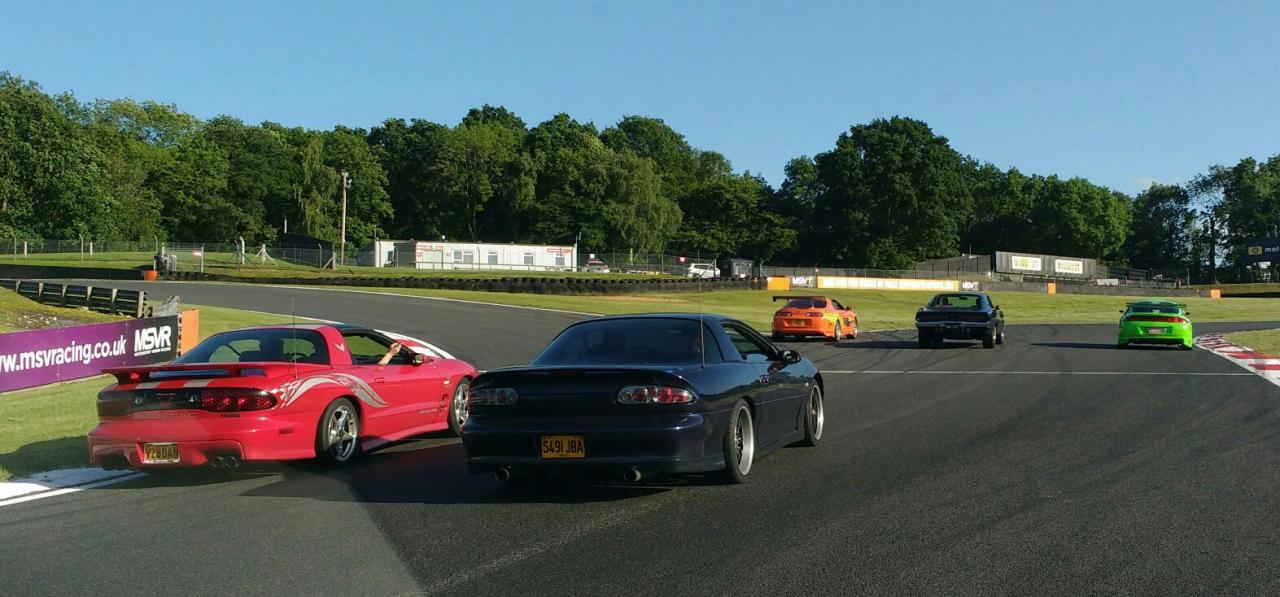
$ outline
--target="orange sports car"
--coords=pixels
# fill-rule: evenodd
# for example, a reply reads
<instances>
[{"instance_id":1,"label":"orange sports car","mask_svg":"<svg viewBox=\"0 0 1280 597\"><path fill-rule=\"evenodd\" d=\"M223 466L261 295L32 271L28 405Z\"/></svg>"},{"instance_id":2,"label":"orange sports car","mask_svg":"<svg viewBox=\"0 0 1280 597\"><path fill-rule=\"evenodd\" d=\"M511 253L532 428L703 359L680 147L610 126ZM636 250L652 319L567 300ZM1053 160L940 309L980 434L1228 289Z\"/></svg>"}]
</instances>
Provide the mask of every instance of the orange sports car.
<instances>
[{"instance_id":1,"label":"orange sports car","mask_svg":"<svg viewBox=\"0 0 1280 597\"><path fill-rule=\"evenodd\" d=\"M835 340L847 337L856 338L859 333L858 317L855 311L842 305L838 301L826 296L773 296L774 301L787 300L786 304L774 314L772 324L772 336L774 340L782 340L795 336L821 336Z\"/></svg>"}]
</instances>

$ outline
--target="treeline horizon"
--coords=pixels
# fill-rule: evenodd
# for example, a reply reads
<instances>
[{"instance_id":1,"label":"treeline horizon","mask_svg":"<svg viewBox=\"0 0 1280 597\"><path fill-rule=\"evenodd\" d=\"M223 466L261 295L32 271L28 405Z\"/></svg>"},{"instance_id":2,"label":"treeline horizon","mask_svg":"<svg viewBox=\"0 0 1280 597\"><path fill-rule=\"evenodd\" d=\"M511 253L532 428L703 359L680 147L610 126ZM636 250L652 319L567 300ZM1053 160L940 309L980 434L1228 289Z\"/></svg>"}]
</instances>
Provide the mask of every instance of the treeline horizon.
<instances>
[{"instance_id":1,"label":"treeline horizon","mask_svg":"<svg viewBox=\"0 0 1280 597\"><path fill-rule=\"evenodd\" d=\"M229 115L202 120L169 104L129 99L80 101L68 92L50 96L34 82L0 71L0 234L10 237L228 242L238 237L271 244L283 229L337 242L340 217L340 172L350 172L346 242L359 246L377 237L580 245L585 251L625 253L677 252L742 257L780 263L902 269L922 260L1005 250L1096 258L1109 264L1175 272L1200 280L1234 281L1250 275L1240 263L1243 239L1280 235L1280 156L1213 167L1184 185L1154 184L1134 197L1078 177L1022 173L961 154L921 120L898 116L852 125L826 151L789 160L778 188L749 171L736 172L724 154L694 147L658 117L628 116L603 130L562 113L533 126L500 105L473 108L454 126L418 119L389 118L369 130L336 126L327 132L266 122L251 126Z\"/></svg>"}]
</instances>

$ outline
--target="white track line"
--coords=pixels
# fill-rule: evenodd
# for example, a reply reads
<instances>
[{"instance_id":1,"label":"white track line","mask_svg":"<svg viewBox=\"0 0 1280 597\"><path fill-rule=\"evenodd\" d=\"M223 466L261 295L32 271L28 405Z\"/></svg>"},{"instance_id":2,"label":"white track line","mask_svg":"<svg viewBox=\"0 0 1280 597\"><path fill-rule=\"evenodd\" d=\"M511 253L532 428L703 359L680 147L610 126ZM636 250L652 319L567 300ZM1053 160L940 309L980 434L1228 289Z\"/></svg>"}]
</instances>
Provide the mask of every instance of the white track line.
<instances>
[{"instance_id":1,"label":"white track line","mask_svg":"<svg viewBox=\"0 0 1280 597\"><path fill-rule=\"evenodd\" d=\"M18 495L0 501L0 507L8 506L31 501L73 493L88 489L98 488L125 482L143 477L144 473L128 471L105 471L98 469L99 474L89 475L93 480L83 482L68 486L60 486L55 483L48 487L44 484L19 481L0 483L0 493L10 494L17 493ZM95 469L82 469L87 473Z\"/></svg>"},{"instance_id":2,"label":"white track line","mask_svg":"<svg viewBox=\"0 0 1280 597\"><path fill-rule=\"evenodd\" d=\"M822 370L821 374L866 374L887 375L910 374L945 375L1072 375L1095 376L1190 376L1223 377L1252 376L1250 373L1198 372L1134 372L1112 371L999 371L993 370L971 371L947 370Z\"/></svg>"}]
</instances>

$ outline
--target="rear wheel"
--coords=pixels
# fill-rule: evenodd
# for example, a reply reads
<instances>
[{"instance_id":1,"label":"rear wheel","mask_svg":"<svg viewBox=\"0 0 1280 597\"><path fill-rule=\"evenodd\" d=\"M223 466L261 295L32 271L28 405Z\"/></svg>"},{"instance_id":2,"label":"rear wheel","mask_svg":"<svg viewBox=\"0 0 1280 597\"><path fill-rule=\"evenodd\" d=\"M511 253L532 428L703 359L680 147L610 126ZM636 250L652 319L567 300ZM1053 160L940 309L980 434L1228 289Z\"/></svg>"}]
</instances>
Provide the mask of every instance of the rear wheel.
<instances>
[{"instance_id":1,"label":"rear wheel","mask_svg":"<svg viewBox=\"0 0 1280 597\"><path fill-rule=\"evenodd\" d=\"M779 332L772 332L772 341L779 342L785 340L785 335Z\"/></svg>"},{"instance_id":2,"label":"rear wheel","mask_svg":"<svg viewBox=\"0 0 1280 597\"><path fill-rule=\"evenodd\" d=\"M318 426L315 443L317 458L320 464L329 468L339 468L349 465L359 453L359 441L360 423L358 411L348 398L341 398L330 403L323 413Z\"/></svg>"},{"instance_id":3,"label":"rear wheel","mask_svg":"<svg viewBox=\"0 0 1280 597\"><path fill-rule=\"evenodd\" d=\"M822 436L825 420L823 399L821 389L815 384L806 403L804 424L805 436L800 445L813 446L818 444Z\"/></svg>"},{"instance_id":4,"label":"rear wheel","mask_svg":"<svg viewBox=\"0 0 1280 597\"><path fill-rule=\"evenodd\" d=\"M984 335L982 340L982 344L984 348L988 349L995 348L997 331L993 328Z\"/></svg>"},{"instance_id":5,"label":"rear wheel","mask_svg":"<svg viewBox=\"0 0 1280 597\"><path fill-rule=\"evenodd\" d=\"M463 427L465 424L469 415L469 407L468 400L470 380L466 378L461 378L457 384L450 404L449 415L449 427L455 435L461 436Z\"/></svg>"},{"instance_id":6,"label":"rear wheel","mask_svg":"<svg viewBox=\"0 0 1280 597\"><path fill-rule=\"evenodd\" d=\"M754 427L750 410L745 402L740 400L734 407L723 438L723 448L725 459L725 466L723 473L725 480L731 483L744 483L753 463L755 446Z\"/></svg>"},{"instance_id":7,"label":"rear wheel","mask_svg":"<svg viewBox=\"0 0 1280 597\"><path fill-rule=\"evenodd\" d=\"M844 337L842 326L838 321L835 325L833 333L833 340L837 342Z\"/></svg>"}]
</instances>

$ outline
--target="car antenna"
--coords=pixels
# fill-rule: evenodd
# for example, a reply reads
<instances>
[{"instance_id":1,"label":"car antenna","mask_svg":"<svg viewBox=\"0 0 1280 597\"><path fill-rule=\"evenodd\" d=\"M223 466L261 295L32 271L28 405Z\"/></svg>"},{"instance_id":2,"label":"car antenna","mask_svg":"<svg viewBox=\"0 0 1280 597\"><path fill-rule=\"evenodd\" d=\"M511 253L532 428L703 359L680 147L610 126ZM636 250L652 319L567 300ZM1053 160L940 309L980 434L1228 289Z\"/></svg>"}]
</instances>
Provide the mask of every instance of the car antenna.
<instances>
[{"instance_id":1,"label":"car antenna","mask_svg":"<svg viewBox=\"0 0 1280 597\"><path fill-rule=\"evenodd\" d=\"M706 367L706 349L705 336L704 309L702 285L702 279L699 275L697 292L699 301L699 327L700 345L701 365L704 370Z\"/></svg>"},{"instance_id":2,"label":"car antenna","mask_svg":"<svg viewBox=\"0 0 1280 597\"><path fill-rule=\"evenodd\" d=\"M291 308L291 323L290 328L291 330L292 344L291 348L295 348L297 343L296 334L296 296L290 296ZM298 378L297 362L297 358L291 358L292 364L293 376L295 380Z\"/></svg>"}]
</instances>

